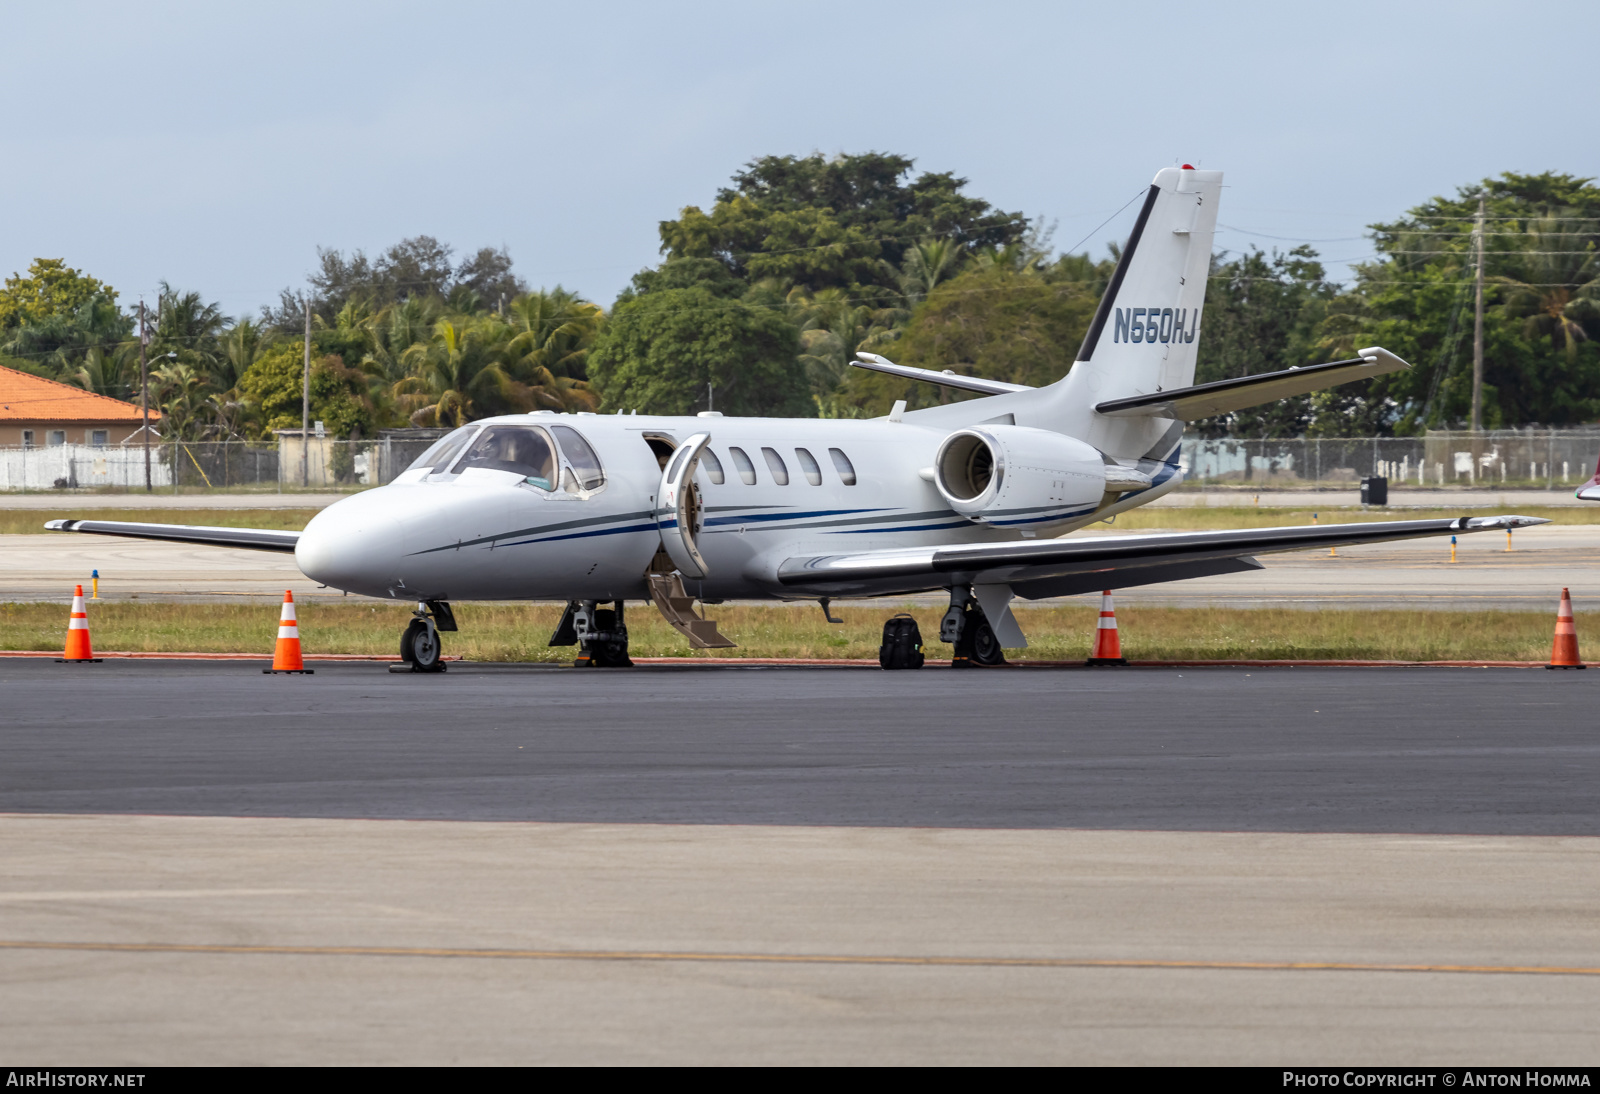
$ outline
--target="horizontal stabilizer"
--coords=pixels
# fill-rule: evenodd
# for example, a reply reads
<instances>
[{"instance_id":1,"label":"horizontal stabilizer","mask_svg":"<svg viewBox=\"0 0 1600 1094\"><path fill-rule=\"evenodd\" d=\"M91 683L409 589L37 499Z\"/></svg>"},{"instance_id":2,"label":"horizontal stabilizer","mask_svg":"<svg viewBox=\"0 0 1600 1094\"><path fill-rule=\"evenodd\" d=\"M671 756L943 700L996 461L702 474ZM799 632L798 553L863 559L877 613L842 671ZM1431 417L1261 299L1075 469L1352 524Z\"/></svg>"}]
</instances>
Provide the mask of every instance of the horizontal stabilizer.
<instances>
[{"instance_id":1,"label":"horizontal stabilizer","mask_svg":"<svg viewBox=\"0 0 1600 1094\"><path fill-rule=\"evenodd\" d=\"M896 364L879 355L858 351L856 360L849 362L854 366L904 378L927 382L947 387L994 395L1035 389L1027 385L1020 385L956 374L951 370L937 371Z\"/></svg>"},{"instance_id":2,"label":"horizontal stabilizer","mask_svg":"<svg viewBox=\"0 0 1600 1094\"><path fill-rule=\"evenodd\" d=\"M52 520L43 525L47 530L85 533L161 540L194 544L293 553L301 533L294 531L88 520Z\"/></svg>"},{"instance_id":3,"label":"horizontal stabilizer","mask_svg":"<svg viewBox=\"0 0 1600 1094\"><path fill-rule=\"evenodd\" d=\"M1191 421L1231 412L1409 368L1408 363L1384 349L1374 347L1361 350L1358 358L1325 363L1102 402L1095 407L1098 413L1111 417L1154 417Z\"/></svg>"}]
</instances>

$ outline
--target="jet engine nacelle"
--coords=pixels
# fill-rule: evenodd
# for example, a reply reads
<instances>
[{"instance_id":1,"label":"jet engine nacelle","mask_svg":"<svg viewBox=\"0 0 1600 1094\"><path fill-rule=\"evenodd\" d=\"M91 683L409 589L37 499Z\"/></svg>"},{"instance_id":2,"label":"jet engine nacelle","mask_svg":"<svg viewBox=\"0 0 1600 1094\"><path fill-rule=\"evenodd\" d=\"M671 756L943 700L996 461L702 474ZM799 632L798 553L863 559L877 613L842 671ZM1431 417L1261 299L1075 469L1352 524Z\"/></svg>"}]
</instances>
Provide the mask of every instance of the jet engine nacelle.
<instances>
[{"instance_id":1,"label":"jet engine nacelle","mask_svg":"<svg viewBox=\"0 0 1600 1094\"><path fill-rule=\"evenodd\" d=\"M1099 450L1082 441L1046 430L1008 425L972 427L954 432L942 442L935 461L933 481L949 507L976 522L1037 522L1055 508L1065 513L1099 505L1106 493L1149 487L1150 479L1136 470L1108 463Z\"/></svg>"}]
</instances>

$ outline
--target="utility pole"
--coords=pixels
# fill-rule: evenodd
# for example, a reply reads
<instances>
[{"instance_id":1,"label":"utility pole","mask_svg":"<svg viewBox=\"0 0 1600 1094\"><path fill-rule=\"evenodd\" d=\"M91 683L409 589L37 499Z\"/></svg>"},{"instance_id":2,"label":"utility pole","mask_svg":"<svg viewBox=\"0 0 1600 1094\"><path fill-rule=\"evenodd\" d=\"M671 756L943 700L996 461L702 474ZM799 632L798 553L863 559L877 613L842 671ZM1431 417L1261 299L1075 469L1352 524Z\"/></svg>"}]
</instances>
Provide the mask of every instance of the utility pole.
<instances>
[{"instance_id":1,"label":"utility pole","mask_svg":"<svg viewBox=\"0 0 1600 1094\"><path fill-rule=\"evenodd\" d=\"M144 470L147 494L153 492L152 480L148 393L147 338L146 328L145 307L141 297L139 309L140 335L141 401L143 425Z\"/></svg>"},{"instance_id":2,"label":"utility pole","mask_svg":"<svg viewBox=\"0 0 1600 1094\"><path fill-rule=\"evenodd\" d=\"M1482 431L1483 332L1484 255L1485 196L1480 194L1479 206L1474 234L1476 255L1474 340L1473 377L1470 426L1474 434Z\"/></svg>"},{"instance_id":3,"label":"utility pole","mask_svg":"<svg viewBox=\"0 0 1600 1094\"><path fill-rule=\"evenodd\" d=\"M308 298L303 298L305 310L305 338L304 347L303 380L302 451L301 461L302 487L308 487L309 483L309 399L311 359L311 311Z\"/></svg>"}]
</instances>

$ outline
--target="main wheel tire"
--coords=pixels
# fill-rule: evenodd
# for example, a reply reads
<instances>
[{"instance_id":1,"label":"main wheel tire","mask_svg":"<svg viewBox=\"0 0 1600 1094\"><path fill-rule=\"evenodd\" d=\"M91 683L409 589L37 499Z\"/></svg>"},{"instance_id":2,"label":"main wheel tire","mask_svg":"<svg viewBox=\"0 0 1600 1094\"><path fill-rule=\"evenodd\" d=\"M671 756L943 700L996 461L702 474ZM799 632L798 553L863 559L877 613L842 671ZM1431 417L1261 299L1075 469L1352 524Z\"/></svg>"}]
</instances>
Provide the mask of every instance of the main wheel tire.
<instances>
[{"instance_id":1,"label":"main wheel tire","mask_svg":"<svg viewBox=\"0 0 1600 1094\"><path fill-rule=\"evenodd\" d=\"M436 631L421 620L413 620L404 632L401 643L401 660L411 663L415 672L435 672L440 670L442 650Z\"/></svg>"},{"instance_id":2,"label":"main wheel tire","mask_svg":"<svg viewBox=\"0 0 1600 1094\"><path fill-rule=\"evenodd\" d=\"M972 661L977 664L987 666L1001 665L1005 663L1004 652L989 623L985 619L976 626L972 641Z\"/></svg>"}]
</instances>

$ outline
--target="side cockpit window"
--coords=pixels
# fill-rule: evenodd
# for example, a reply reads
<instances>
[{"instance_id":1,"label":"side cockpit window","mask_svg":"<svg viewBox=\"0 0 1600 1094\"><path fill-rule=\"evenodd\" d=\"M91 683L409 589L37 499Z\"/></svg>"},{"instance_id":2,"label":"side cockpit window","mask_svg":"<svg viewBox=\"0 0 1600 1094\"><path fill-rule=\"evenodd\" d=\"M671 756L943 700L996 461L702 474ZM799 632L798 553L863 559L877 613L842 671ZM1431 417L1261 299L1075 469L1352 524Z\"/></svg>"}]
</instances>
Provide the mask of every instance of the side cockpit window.
<instances>
[{"instance_id":1,"label":"side cockpit window","mask_svg":"<svg viewBox=\"0 0 1600 1094\"><path fill-rule=\"evenodd\" d=\"M527 483L545 490L555 489L557 463L552 444L544 430L534 427L501 424L488 426L472 442L451 470L458 474L469 468L483 468L511 472L524 477Z\"/></svg>"},{"instance_id":2,"label":"side cockpit window","mask_svg":"<svg viewBox=\"0 0 1600 1094\"><path fill-rule=\"evenodd\" d=\"M478 428L475 424L458 428L438 440L431 446L408 467L408 471L424 470L438 473L446 470Z\"/></svg>"},{"instance_id":3,"label":"side cockpit window","mask_svg":"<svg viewBox=\"0 0 1600 1094\"><path fill-rule=\"evenodd\" d=\"M597 455L587 441L574 429L568 426L558 425L552 427L566 462L561 477L563 489L572 494L587 494L599 489L605 484L605 476Z\"/></svg>"}]
</instances>

